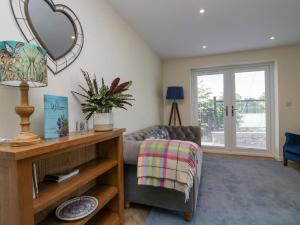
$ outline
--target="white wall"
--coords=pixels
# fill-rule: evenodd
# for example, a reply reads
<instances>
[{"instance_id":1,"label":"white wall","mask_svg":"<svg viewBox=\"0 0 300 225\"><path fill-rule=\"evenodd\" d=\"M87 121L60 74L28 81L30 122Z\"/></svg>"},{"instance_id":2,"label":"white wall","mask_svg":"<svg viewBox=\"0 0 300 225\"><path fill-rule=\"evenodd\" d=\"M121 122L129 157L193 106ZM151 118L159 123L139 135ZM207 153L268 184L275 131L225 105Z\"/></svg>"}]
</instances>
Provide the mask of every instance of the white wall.
<instances>
[{"instance_id":1,"label":"white wall","mask_svg":"<svg viewBox=\"0 0 300 225\"><path fill-rule=\"evenodd\" d=\"M104 0L75 1L73 0L62 0L61 2L72 8L79 18L83 27L85 38L85 44L82 52L77 61L64 71L55 76L49 71L48 75L49 83L48 87L44 88L30 90L30 95L31 103L35 108L35 113L31 118L33 131L41 135L43 134L43 94L49 94L67 96L69 97L70 130L74 130L76 121L83 118L80 107L69 91L76 90L79 83L83 83L83 79L80 72L80 68L87 70L92 74L96 73L100 79L102 75L108 83L114 78L119 75L122 81L133 80L133 85L130 91L136 99L134 106L127 111L115 110L115 127L124 127L129 131L133 131L151 125L160 123L161 97L161 67L160 60L147 46L144 42L112 9ZM4 137L8 138L16 135L19 129L19 117L14 113L14 108L19 102L19 92L17 88L11 87L0 86L0 137ZM18 28L10 8L9 0L1 0L0 7L1 7L0 22L0 40L25 40Z\"/></svg>"},{"instance_id":2,"label":"white wall","mask_svg":"<svg viewBox=\"0 0 300 225\"><path fill-rule=\"evenodd\" d=\"M179 105L184 126L192 123L191 100L191 69L230 65L275 61L275 85L278 97L276 107L276 120L278 124L278 130L276 130L276 136L277 142L274 151L278 159L282 154L282 149L285 139L284 133L287 131L296 132L300 133L300 87L300 44L275 48L241 52L208 56L169 60L165 60L163 63L163 89L165 94L168 86L175 85L183 85L185 92L185 100ZM170 111L170 103L165 101L164 110L164 122L167 123ZM287 102L292 102L292 106L288 107L286 106Z\"/></svg>"}]
</instances>

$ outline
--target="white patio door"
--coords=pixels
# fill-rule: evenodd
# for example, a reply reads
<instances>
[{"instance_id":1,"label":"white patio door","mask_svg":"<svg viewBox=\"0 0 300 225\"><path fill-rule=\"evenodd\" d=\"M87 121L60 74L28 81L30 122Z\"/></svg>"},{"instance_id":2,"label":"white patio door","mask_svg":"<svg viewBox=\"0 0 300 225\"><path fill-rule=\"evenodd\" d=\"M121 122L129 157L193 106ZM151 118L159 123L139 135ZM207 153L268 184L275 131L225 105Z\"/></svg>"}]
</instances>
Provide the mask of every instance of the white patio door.
<instances>
[{"instance_id":1,"label":"white patio door","mask_svg":"<svg viewBox=\"0 0 300 225\"><path fill-rule=\"evenodd\" d=\"M256 64L254 65L225 67L221 68L203 69L193 70L193 113L194 123L201 126L202 134L202 144L205 149L222 151L247 153L255 155L266 155L271 153L271 114L272 100L271 96L272 84L271 74L272 70L272 64Z\"/></svg>"}]
</instances>

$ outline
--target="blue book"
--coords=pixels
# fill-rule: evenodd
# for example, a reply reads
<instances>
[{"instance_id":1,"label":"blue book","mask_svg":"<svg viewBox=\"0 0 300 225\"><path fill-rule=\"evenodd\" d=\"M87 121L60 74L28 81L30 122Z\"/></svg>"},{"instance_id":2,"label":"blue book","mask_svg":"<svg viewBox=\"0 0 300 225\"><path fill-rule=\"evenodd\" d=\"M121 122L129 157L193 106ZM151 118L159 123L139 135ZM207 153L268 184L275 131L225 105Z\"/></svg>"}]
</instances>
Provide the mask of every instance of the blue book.
<instances>
[{"instance_id":1,"label":"blue book","mask_svg":"<svg viewBox=\"0 0 300 225\"><path fill-rule=\"evenodd\" d=\"M63 137L68 135L69 133L69 126L68 105L68 98L62 96L44 95L44 138L46 139Z\"/></svg>"}]
</instances>

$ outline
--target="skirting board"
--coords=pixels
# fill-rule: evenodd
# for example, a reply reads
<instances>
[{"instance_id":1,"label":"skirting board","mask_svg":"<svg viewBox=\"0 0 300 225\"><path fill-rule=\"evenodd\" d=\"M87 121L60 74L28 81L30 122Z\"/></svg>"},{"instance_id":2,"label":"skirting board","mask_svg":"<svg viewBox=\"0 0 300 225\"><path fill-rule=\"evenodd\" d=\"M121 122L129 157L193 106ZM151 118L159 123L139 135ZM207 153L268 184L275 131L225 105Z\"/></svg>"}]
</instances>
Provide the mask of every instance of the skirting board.
<instances>
[{"instance_id":1,"label":"skirting board","mask_svg":"<svg viewBox=\"0 0 300 225\"><path fill-rule=\"evenodd\" d=\"M260 154L255 153L243 152L227 152L220 150L208 149L210 150L205 149L202 151L206 154L214 154L228 156L238 156L253 157L269 159L280 161L284 160L282 158L282 157L277 156L273 154L264 153Z\"/></svg>"},{"instance_id":2,"label":"skirting board","mask_svg":"<svg viewBox=\"0 0 300 225\"><path fill-rule=\"evenodd\" d=\"M276 155L274 156L277 161L283 161L283 156Z\"/></svg>"}]
</instances>

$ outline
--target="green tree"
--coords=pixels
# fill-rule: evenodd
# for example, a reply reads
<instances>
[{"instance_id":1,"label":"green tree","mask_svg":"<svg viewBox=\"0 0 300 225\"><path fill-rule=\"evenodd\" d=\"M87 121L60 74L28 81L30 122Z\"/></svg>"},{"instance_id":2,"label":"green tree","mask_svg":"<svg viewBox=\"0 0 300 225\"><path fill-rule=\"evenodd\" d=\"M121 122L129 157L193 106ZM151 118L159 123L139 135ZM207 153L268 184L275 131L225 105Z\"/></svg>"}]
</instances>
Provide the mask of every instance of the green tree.
<instances>
[{"instance_id":1,"label":"green tree","mask_svg":"<svg viewBox=\"0 0 300 225\"><path fill-rule=\"evenodd\" d=\"M220 130L218 129L223 128L224 114L224 106L223 99L218 99L214 97L212 92L210 88L206 87L205 86L202 80L198 80L198 120L201 125L202 129L205 131Z\"/></svg>"},{"instance_id":2,"label":"green tree","mask_svg":"<svg viewBox=\"0 0 300 225\"><path fill-rule=\"evenodd\" d=\"M224 129L224 102L223 95L220 95L223 97L217 99L213 94L210 88L206 87L202 80L198 80L198 117L199 125L201 122L201 126L203 130L204 131L211 132L209 131ZM242 119L243 115L239 112L241 110L237 110L236 113L236 119L237 127L239 127L242 121ZM241 95L237 95L236 98L238 100L242 99ZM237 106L235 107L239 108L240 106L237 101ZM232 109L228 109L230 114Z\"/></svg>"}]
</instances>

